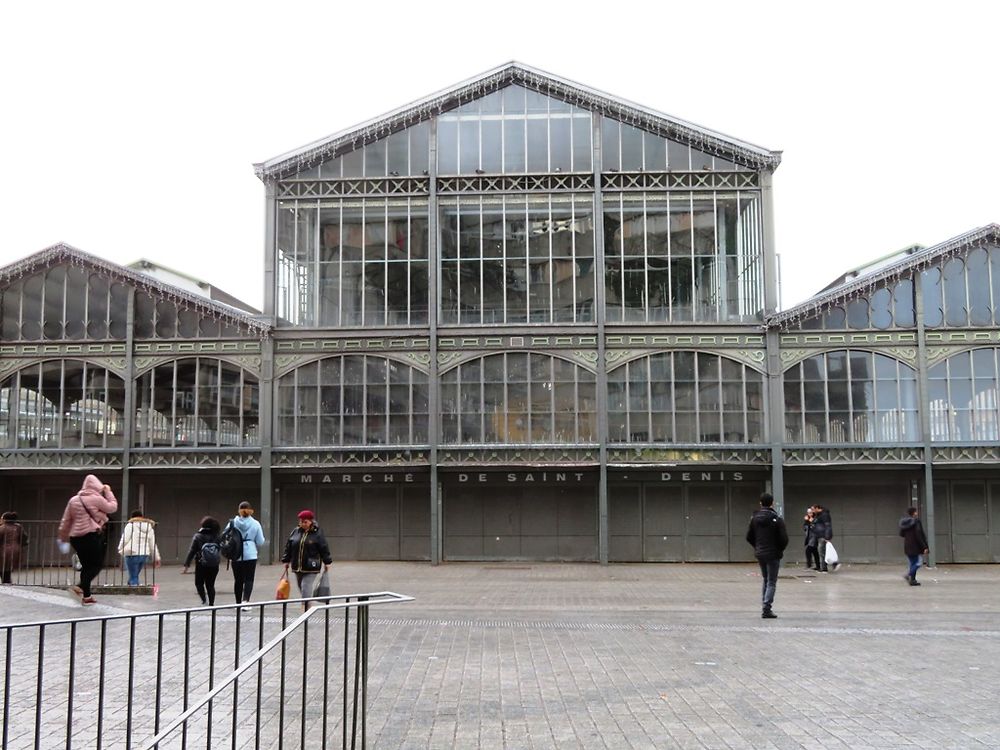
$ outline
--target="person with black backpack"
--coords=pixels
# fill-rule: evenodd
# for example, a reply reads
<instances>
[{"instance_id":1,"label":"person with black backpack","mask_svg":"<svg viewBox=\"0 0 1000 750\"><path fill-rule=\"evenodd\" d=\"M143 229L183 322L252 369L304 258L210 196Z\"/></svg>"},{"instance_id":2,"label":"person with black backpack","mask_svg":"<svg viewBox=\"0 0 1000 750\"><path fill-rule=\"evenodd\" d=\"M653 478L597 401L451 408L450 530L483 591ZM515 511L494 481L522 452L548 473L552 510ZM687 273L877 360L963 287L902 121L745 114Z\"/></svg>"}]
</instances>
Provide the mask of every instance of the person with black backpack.
<instances>
[{"instance_id":1,"label":"person with black backpack","mask_svg":"<svg viewBox=\"0 0 1000 750\"><path fill-rule=\"evenodd\" d=\"M234 577L234 592L237 603L249 602L253 587L259 546L265 543L261 524L252 517L254 510L249 502L240 502L237 516L230 520L221 535L221 552L231 563Z\"/></svg>"},{"instance_id":2,"label":"person with black backpack","mask_svg":"<svg viewBox=\"0 0 1000 750\"><path fill-rule=\"evenodd\" d=\"M199 530L193 535L191 545L184 563L183 573L188 573L191 562L195 561L195 586L202 604L214 606L216 593L215 584L221 563L220 524L214 517L206 516L201 520Z\"/></svg>"}]
</instances>

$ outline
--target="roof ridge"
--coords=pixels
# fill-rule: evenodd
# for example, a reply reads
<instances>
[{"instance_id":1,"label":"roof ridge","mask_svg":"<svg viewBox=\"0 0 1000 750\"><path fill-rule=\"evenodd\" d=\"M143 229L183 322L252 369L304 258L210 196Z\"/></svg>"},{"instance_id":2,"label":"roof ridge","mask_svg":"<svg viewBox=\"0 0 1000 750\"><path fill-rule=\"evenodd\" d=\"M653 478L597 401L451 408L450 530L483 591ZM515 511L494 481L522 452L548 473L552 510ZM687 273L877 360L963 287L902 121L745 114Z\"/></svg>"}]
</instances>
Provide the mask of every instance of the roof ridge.
<instances>
[{"instance_id":1,"label":"roof ridge","mask_svg":"<svg viewBox=\"0 0 1000 750\"><path fill-rule=\"evenodd\" d=\"M380 115L254 165L255 173L262 180L275 179L306 169L335 156L346 148L357 148L509 85L516 84L565 100L571 98L580 106L610 117L689 144L711 153L728 156L752 168L774 170L780 164L781 152L767 149L578 83L516 61L511 61Z\"/></svg>"},{"instance_id":2,"label":"roof ridge","mask_svg":"<svg viewBox=\"0 0 1000 750\"><path fill-rule=\"evenodd\" d=\"M785 324L794 319L801 319L860 291L873 289L878 282L901 275L904 271L919 271L929 266L937 259L969 249L991 243L1000 245L1000 223L990 223L956 236L932 246L923 248L891 264L859 276L831 290L822 292L788 309L767 317L764 322L767 327Z\"/></svg>"},{"instance_id":3,"label":"roof ridge","mask_svg":"<svg viewBox=\"0 0 1000 750\"><path fill-rule=\"evenodd\" d=\"M86 252L68 243L61 241L0 268L0 282L12 280L59 260L75 260L105 272L144 291L155 292L171 297L183 305L198 308L218 314L255 331L266 338L271 328L269 323L231 306L192 293L143 273Z\"/></svg>"}]
</instances>

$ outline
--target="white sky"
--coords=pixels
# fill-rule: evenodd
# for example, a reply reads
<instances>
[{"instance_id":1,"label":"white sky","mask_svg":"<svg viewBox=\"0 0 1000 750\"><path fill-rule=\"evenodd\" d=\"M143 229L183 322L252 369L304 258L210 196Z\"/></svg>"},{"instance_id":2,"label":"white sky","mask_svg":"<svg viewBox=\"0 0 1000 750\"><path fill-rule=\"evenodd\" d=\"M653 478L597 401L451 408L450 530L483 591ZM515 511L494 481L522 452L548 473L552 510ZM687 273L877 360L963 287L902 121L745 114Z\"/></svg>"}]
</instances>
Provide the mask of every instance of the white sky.
<instances>
[{"instance_id":1,"label":"white sky","mask_svg":"<svg viewBox=\"0 0 1000 750\"><path fill-rule=\"evenodd\" d=\"M144 257L211 282L258 307L262 301L264 190L251 165L395 108L513 59L784 154L775 178L775 218L785 306L804 299L849 268L916 242L929 246L1000 218L1000 54L996 39L1000 7L981 2L841 2L823 11L818 3L670 2L586 4L530 2L202 2L192 3L3 3L0 18L0 266L60 241L119 263Z\"/></svg>"}]
</instances>

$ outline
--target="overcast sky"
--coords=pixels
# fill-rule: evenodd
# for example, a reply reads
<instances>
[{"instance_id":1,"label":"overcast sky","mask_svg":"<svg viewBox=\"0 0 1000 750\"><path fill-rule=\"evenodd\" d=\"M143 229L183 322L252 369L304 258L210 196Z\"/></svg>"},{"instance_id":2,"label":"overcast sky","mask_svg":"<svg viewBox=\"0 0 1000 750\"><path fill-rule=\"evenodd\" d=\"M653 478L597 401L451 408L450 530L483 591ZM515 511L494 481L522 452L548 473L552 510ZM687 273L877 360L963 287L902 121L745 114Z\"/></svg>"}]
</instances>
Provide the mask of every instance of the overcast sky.
<instances>
[{"instance_id":1,"label":"overcast sky","mask_svg":"<svg viewBox=\"0 0 1000 750\"><path fill-rule=\"evenodd\" d=\"M775 177L775 217L786 307L811 295L845 270L913 243L930 245L1000 219L1000 107L996 34L1000 12L988 3L840 2L824 13L818 3L687 2L577 4L530 2L466 2L380 3L241 2L105 3L4 3L0 15L0 266L60 241L119 263L145 258L207 280L259 307L262 297L264 191L251 165L469 78L512 59L785 154Z\"/></svg>"}]
</instances>

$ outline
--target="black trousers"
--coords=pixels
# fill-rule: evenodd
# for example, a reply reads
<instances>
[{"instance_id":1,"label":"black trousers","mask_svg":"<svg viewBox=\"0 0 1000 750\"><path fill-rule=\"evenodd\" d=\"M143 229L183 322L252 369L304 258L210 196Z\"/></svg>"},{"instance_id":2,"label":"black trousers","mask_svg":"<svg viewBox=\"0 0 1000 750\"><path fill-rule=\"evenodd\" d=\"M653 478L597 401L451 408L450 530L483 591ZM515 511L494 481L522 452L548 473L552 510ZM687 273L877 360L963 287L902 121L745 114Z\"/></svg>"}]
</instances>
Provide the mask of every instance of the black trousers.
<instances>
[{"instance_id":1,"label":"black trousers","mask_svg":"<svg viewBox=\"0 0 1000 750\"><path fill-rule=\"evenodd\" d=\"M257 560L240 560L231 563L234 577L234 592L237 603L248 602L251 596L254 583L255 571Z\"/></svg>"},{"instance_id":2,"label":"black trousers","mask_svg":"<svg viewBox=\"0 0 1000 750\"><path fill-rule=\"evenodd\" d=\"M821 565L817 546L809 547L805 547L807 567L814 566L816 570L820 570Z\"/></svg>"},{"instance_id":3,"label":"black trousers","mask_svg":"<svg viewBox=\"0 0 1000 750\"><path fill-rule=\"evenodd\" d=\"M105 551L105 539L103 533L94 531L81 537L71 537L70 543L76 553L81 565L79 584L85 598L91 596L91 583L99 574L103 566Z\"/></svg>"},{"instance_id":4,"label":"black trousers","mask_svg":"<svg viewBox=\"0 0 1000 750\"><path fill-rule=\"evenodd\" d=\"M196 561L195 568L195 586L199 596L203 602L207 602L210 606L214 606L216 592L215 587L215 583L219 570L219 566L203 566Z\"/></svg>"}]
</instances>

